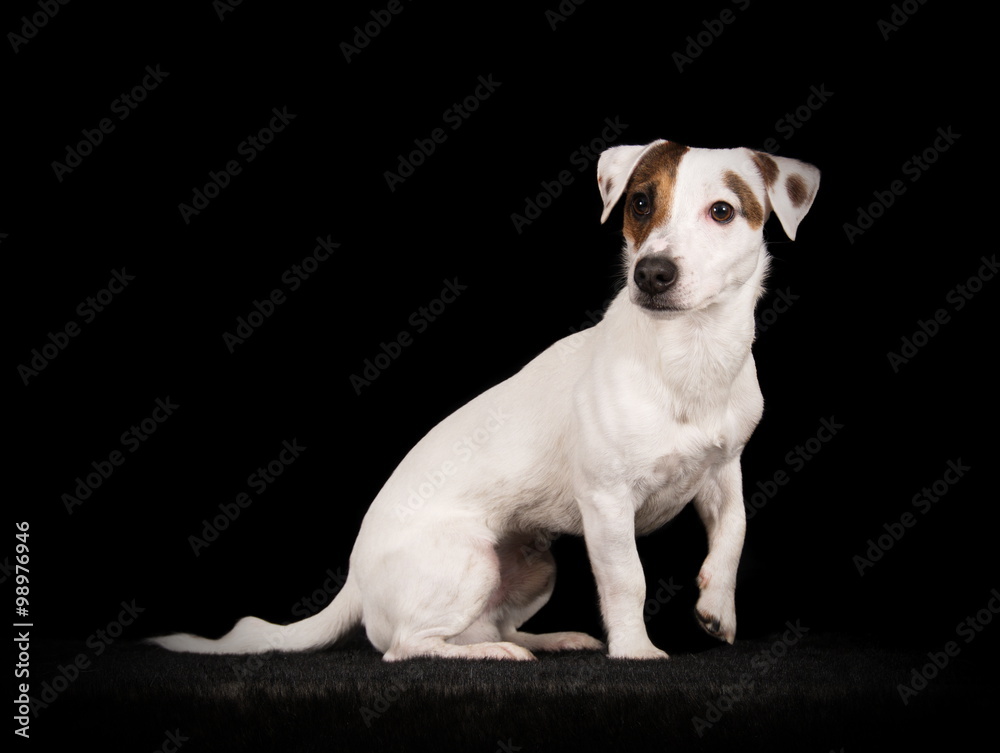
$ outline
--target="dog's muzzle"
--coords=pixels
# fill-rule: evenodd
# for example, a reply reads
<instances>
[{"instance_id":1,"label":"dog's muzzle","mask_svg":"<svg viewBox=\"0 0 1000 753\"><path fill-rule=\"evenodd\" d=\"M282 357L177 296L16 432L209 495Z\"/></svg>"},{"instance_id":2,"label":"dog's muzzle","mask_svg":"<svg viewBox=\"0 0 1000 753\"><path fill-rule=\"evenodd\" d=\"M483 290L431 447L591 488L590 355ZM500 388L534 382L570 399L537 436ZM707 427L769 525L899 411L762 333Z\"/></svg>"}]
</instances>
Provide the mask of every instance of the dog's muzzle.
<instances>
[{"instance_id":1,"label":"dog's muzzle","mask_svg":"<svg viewBox=\"0 0 1000 753\"><path fill-rule=\"evenodd\" d=\"M653 309L669 309L673 307L666 300L669 289L674 285L678 276L677 265L664 255L651 255L638 260L633 275L633 280L640 294L636 302L646 308Z\"/></svg>"}]
</instances>

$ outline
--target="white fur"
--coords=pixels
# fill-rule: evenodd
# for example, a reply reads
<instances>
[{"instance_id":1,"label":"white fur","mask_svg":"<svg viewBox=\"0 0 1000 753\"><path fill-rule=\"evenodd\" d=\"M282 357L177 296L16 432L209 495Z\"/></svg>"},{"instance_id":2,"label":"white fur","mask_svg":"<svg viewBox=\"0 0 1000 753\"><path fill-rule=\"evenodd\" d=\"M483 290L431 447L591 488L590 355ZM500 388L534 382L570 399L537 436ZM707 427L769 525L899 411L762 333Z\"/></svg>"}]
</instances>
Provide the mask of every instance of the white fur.
<instances>
[{"instance_id":1,"label":"white fur","mask_svg":"<svg viewBox=\"0 0 1000 753\"><path fill-rule=\"evenodd\" d=\"M546 543L556 534L584 535L597 583L611 657L666 658L649 640L643 619L645 585L634 537L664 525L692 500L707 528L710 549L699 575L698 611L707 630L730 643L735 638L735 580L745 529L739 456L760 417L763 405L750 348L754 337L753 311L769 264L761 233L739 217L722 226L706 214L713 201L737 201L720 177L726 169L740 173L769 211L773 208L791 234L809 207L793 209L778 197L768 196L748 150L690 149L680 161L670 218L635 249L630 240L624 251L629 280L598 325L558 341L512 377L479 396L439 423L408 452L372 503L356 541L345 586L330 607L309 619L283 627L247 617L217 641L181 634L152 639L172 650L217 653L299 650L329 645L359 623L387 661L419 656L532 659L532 651L600 647L600 641L580 633L526 634L518 628L548 600L554 583L554 563ZM635 304L634 264L648 254L668 254L677 265L678 277L670 311L651 311ZM624 191L629 175L652 145L613 148L600 157L599 180L613 179L614 195L604 190L605 218ZM797 170L815 195L819 173L809 165L775 158L782 170Z\"/></svg>"}]
</instances>

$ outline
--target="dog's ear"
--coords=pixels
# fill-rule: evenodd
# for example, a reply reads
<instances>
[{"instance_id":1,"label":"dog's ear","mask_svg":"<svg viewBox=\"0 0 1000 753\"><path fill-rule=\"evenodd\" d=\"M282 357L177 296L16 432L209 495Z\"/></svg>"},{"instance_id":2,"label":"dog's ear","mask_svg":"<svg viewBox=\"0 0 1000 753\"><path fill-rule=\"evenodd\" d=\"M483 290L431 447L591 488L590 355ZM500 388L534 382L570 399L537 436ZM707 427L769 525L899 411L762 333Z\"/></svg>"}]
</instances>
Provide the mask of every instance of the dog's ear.
<instances>
[{"instance_id":1,"label":"dog's ear","mask_svg":"<svg viewBox=\"0 0 1000 753\"><path fill-rule=\"evenodd\" d=\"M795 159L771 155L761 152L749 150L754 163L764 180L768 202L768 210L772 209L777 216L787 236L794 242L798 225L810 209L818 190L820 179L820 171L814 166Z\"/></svg>"},{"instance_id":2,"label":"dog's ear","mask_svg":"<svg viewBox=\"0 0 1000 753\"><path fill-rule=\"evenodd\" d=\"M646 145L639 145L619 146L610 148L601 153L598 164L597 172L598 184L604 206L601 218L601 224L605 222L624 191L630 177L636 166L642 158L652 147L665 142L661 139Z\"/></svg>"}]
</instances>

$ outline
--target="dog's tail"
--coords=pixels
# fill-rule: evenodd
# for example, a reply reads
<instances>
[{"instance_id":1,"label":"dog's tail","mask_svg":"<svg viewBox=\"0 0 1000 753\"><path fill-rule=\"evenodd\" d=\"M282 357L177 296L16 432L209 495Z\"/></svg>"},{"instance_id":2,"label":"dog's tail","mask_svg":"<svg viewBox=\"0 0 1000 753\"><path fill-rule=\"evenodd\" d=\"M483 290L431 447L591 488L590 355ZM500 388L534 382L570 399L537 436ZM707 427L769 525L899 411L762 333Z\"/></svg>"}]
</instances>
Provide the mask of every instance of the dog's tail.
<instances>
[{"instance_id":1,"label":"dog's tail","mask_svg":"<svg viewBox=\"0 0 1000 753\"><path fill-rule=\"evenodd\" d=\"M218 639L212 639L181 633L151 638L147 641L173 651L209 654L265 653L272 650L288 652L322 648L332 644L344 636L361 623L362 612L360 591L349 576L343 587L331 604L317 614L298 622L286 625L273 624L255 617L246 617L240 620L230 632Z\"/></svg>"}]
</instances>

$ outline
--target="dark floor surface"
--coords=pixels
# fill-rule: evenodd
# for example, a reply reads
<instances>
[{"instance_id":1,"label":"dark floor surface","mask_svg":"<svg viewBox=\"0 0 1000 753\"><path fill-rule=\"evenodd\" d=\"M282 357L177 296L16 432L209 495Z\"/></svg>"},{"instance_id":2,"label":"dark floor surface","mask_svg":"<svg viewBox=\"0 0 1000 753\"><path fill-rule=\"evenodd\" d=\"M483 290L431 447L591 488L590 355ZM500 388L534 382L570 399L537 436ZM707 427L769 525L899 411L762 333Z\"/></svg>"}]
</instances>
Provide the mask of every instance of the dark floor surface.
<instances>
[{"instance_id":1,"label":"dark floor surface","mask_svg":"<svg viewBox=\"0 0 1000 753\"><path fill-rule=\"evenodd\" d=\"M692 653L674 653L668 662L614 661L594 652L541 655L536 663L417 660L388 665L366 644L312 653L225 657L172 654L144 644L116 643L98 655L82 642L52 642L35 646L34 711L30 731L34 750L50 750L90 742L107 751L367 751L455 750L484 752L613 750L812 751L903 750L920 747L954 749L977 740L991 726L998 696L990 670L972 654L935 657L946 666L935 671L928 653L890 648L871 641L835 635L800 635L790 630L766 640L744 640ZM915 695L900 688L914 685L914 669L931 677L924 683L917 677Z\"/></svg>"}]
</instances>

